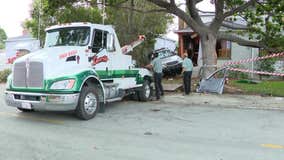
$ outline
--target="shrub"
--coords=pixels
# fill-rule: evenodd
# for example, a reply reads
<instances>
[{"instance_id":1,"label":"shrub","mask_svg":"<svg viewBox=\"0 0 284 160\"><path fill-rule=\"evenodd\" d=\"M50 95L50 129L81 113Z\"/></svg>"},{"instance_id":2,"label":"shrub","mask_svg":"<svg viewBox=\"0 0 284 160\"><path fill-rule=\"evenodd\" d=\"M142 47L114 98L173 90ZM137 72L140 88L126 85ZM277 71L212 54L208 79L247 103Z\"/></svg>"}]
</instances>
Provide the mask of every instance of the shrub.
<instances>
[{"instance_id":1,"label":"shrub","mask_svg":"<svg viewBox=\"0 0 284 160\"><path fill-rule=\"evenodd\" d=\"M7 81L7 77L10 75L11 71L10 69L5 69L1 71L0 72L0 83L5 83Z\"/></svg>"},{"instance_id":2,"label":"shrub","mask_svg":"<svg viewBox=\"0 0 284 160\"><path fill-rule=\"evenodd\" d=\"M271 58L269 59L265 59L257 62L258 67L257 69L261 71L272 72L276 71L275 70L274 65L277 59L275 58ZM261 51L260 53L260 57L261 56L269 55L269 53L264 51ZM260 79L262 79L262 77L271 77L267 75L259 75Z\"/></svg>"},{"instance_id":3,"label":"shrub","mask_svg":"<svg viewBox=\"0 0 284 160\"><path fill-rule=\"evenodd\" d=\"M228 78L237 79L248 79L248 73L239 72L235 71L229 71ZM230 66L233 68L245 68L241 65L232 65L234 66Z\"/></svg>"}]
</instances>

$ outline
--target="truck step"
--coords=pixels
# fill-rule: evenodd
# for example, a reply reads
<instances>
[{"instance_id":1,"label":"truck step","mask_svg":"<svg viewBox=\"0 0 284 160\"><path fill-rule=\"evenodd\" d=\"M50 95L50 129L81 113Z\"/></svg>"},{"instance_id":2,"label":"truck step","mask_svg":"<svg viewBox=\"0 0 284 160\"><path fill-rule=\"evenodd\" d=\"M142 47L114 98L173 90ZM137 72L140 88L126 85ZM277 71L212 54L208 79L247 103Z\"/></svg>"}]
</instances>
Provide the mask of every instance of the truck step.
<instances>
[{"instance_id":1,"label":"truck step","mask_svg":"<svg viewBox=\"0 0 284 160\"><path fill-rule=\"evenodd\" d=\"M115 97L117 98L107 99L106 102L110 103L111 102L120 101L124 98L120 97Z\"/></svg>"},{"instance_id":2,"label":"truck step","mask_svg":"<svg viewBox=\"0 0 284 160\"><path fill-rule=\"evenodd\" d=\"M120 84L117 83L103 83L104 87L116 87Z\"/></svg>"}]
</instances>

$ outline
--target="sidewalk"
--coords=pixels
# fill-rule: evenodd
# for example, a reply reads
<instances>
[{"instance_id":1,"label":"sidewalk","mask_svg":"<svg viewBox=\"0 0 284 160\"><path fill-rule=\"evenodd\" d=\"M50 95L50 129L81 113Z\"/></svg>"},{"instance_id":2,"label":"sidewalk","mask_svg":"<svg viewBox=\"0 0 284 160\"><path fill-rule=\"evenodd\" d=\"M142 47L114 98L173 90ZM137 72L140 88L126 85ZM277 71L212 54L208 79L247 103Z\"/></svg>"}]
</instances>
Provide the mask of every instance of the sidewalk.
<instances>
[{"instance_id":1,"label":"sidewalk","mask_svg":"<svg viewBox=\"0 0 284 160\"><path fill-rule=\"evenodd\" d=\"M202 106L222 107L229 108L233 108L254 109L275 110L283 110L284 112L284 98L282 97L264 97L252 95L244 95L226 94L220 95L214 94L192 93L188 96L183 96L182 93L176 93L174 94L169 94L165 96L162 100L163 103L182 104L182 105L195 106L197 105Z\"/></svg>"}]
</instances>

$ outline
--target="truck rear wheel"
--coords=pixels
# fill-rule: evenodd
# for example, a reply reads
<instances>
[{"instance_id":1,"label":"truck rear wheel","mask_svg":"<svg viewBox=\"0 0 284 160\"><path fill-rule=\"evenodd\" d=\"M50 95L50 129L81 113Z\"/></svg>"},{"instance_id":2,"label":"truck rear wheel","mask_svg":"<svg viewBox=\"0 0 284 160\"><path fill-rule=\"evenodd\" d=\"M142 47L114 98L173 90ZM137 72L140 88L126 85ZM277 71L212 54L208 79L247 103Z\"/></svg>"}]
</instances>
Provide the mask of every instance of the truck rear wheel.
<instances>
[{"instance_id":1,"label":"truck rear wheel","mask_svg":"<svg viewBox=\"0 0 284 160\"><path fill-rule=\"evenodd\" d=\"M142 89L138 91L138 97L139 101L149 101L151 98L153 90L151 86L149 81L147 80L145 80L143 84Z\"/></svg>"},{"instance_id":2,"label":"truck rear wheel","mask_svg":"<svg viewBox=\"0 0 284 160\"><path fill-rule=\"evenodd\" d=\"M33 112L35 110L31 109L26 109L18 107L17 109L21 111L22 112Z\"/></svg>"},{"instance_id":3,"label":"truck rear wheel","mask_svg":"<svg viewBox=\"0 0 284 160\"><path fill-rule=\"evenodd\" d=\"M91 119L95 116L99 109L99 97L96 88L94 87L86 86L88 87L83 87L80 95L78 104L76 109L76 113L77 117L83 120L87 120Z\"/></svg>"}]
</instances>

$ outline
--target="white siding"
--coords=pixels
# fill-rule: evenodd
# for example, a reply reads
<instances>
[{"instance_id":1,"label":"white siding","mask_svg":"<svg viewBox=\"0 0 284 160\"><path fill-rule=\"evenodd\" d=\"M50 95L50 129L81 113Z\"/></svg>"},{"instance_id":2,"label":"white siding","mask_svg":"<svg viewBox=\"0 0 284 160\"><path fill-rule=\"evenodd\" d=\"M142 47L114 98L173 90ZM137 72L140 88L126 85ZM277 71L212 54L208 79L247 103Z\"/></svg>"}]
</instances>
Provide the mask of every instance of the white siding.
<instances>
[{"instance_id":1,"label":"white siding","mask_svg":"<svg viewBox=\"0 0 284 160\"><path fill-rule=\"evenodd\" d=\"M222 66L225 63L229 61L237 61L250 58L257 57L259 52L258 49L258 48L247 47L245 46L241 46L236 43L232 43L231 54L231 59L225 60L218 59L218 66ZM250 67L250 70L253 64L251 63L247 63L247 64L243 66L248 67Z\"/></svg>"}]
</instances>

